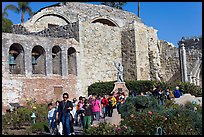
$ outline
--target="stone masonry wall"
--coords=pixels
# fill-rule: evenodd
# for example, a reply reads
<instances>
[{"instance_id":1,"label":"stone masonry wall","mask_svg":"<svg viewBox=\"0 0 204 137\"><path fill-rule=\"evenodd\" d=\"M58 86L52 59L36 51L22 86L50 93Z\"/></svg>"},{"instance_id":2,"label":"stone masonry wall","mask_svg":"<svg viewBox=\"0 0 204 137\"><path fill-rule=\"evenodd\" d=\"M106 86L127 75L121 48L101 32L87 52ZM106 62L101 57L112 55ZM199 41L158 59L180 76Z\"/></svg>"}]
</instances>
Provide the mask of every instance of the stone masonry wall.
<instances>
[{"instance_id":1,"label":"stone masonry wall","mask_svg":"<svg viewBox=\"0 0 204 137\"><path fill-rule=\"evenodd\" d=\"M44 30L37 32L29 32L24 26L20 25L13 25L12 28L12 33L16 34L29 35L33 35L45 37L63 38L75 38L78 42L79 40L79 24L78 22L74 22L76 23L72 23L67 25L62 26L58 26L51 28L45 28Z\"/></svg>"},{"instance_id":2,"label":"stone masonry wall","mask_svg":"<svg viewBox=\"0 0 204 137\"><path fill-rule=\"evenodd\" d=\"M173 45L165 41L161 40L160 42L161 46L160 44L161 49L161 53L160 57L161 55L160 61L161 59L161 68L163 76L163 80L166 81L170 82L181 81L181 76L179 60L179 53L178 48L177 48Z\"/></svg>"},{"instance_id":3,"label":"stone masonry wall","mask_svg":"<svg viewBox=\"0 0 204 137\"><path fill-rule=\"evenodd\" d=\"M135 32L133 26L133 24L130 25L122 30L121 35L122 55L123 72L124 76L124 80L135 80L137 79L136 64L135 43Z\"/></svg>"},{"instance_id":4,"label":"stone masonry wall","mask_svg":"<svg viewBox=\"0 0 204 137\"><path fill-rule=\"evenodd\" d=\"M89 85L93 84L94 82L105 81L113 81L117 79L117 70L114 65L114 61L118 62L122 62L121 45L121 37L120 28L104 25L100 23L94 23L90 24L87 22L81 22L80 27L80 48L83 49L82 52L84 58L80 60L82 60L82 65L81 76L81 81L84 85L83 86L84 91L87 96L87 90Z\"/></svg>"},{"instance_id":5,"label":"stone masonry wall","mask_svg":"<svg viewBox=\"0 0 204 137\"><path fill-rule=\"evenodd\" d=\"M191 73L190 72L193 68L194 67L196 62L198 58L202 59L202 37L200 37L198 42L196 42L192 39L194 38L188 39L185 41L186 45L185 43L186 54L187 70L188 70L187 73Z\"/></svg>"},{"instance_id":6,"label":"stone masonry wall","mask_svg":"<svg viewBox=\"0 0 204 137\"><path fill-rule=\"evenodd\" d=\"M105 18L115 23L120 27L124 26L130 23L133 23L133 21L142 22L140 18L138 18L135 14L122 10L103 5L97 5L84 3L76 2L67 2L66 5L57 5L47 7L40 10L32 17L26 22L22 24L27 30L31 32L43 30L47 25L49 23L59 25L59 22L61 25L65 25L65 22L69 23L73 23L78 21L85 22L83 21L91 22L96 19L101 18ZM52 21L53 16L54 17L56 21L52 23ZM38 22L41 21L41 23Z\"/></svg>"},{"instance_id":7,"label":"stone masonry wall","mask_svg":"<svg viewBox=\"0 0 204 137\"><path fill-rule=\"evenodd\" d=\"M147 26L141 23L134 22L135 35L135 39L136 57L136 66L137 76L137 80L150 80L150 66L149 62L148 47L148 36L149 38L147 31Z\"/></svg>"},{"instance_id":8,"label":"stone masonry wall","mask_svg":"<svg viewBox=\"0 0 204 137\"><path fill-rule=\"evenodd\" d=\"M2 33L2 108L4 112L8 107L8 103L20 103L22 106L25 102L25 98L35 98L38 103L44 103L56 98L61 99L63 93L67 91L70 95L70 98L77 97L81 94L81 88L76 86L78 85L77 77L79 77L72 74L68 75L68 71L67 52L69 47L75 48L77 52L77 56L79 56L79 49L77 41L72 39L49 38L27 35L12 34L6 33ZM18 43L23 47L25 59L25 74L9 74L9 47L14 43ZM32 74L31 55L32 48L37 45L41 45L45 50L46 60L45 67L46 65L46 75L40 74ZM52 47L57 45L61 48L62 52L62 76L53 74L52 65ZM80 63L77 64L77 70L80 66ZM80 62L79 59L78 57L77 62Z\"/></svg>"}]
</instances>

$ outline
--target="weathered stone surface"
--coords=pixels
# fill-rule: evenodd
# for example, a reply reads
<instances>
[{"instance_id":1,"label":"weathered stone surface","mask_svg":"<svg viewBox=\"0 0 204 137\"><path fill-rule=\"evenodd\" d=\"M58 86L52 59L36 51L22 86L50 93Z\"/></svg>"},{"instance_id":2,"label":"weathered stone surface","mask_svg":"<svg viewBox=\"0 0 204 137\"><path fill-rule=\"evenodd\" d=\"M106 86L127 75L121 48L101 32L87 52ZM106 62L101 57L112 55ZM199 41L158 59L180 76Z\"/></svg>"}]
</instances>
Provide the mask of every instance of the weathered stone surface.
<instances>
[{"instance_id":1,"label":"weathered stone surface","mask_svg":"<svg viewBox=\"0 0 204 137\"><path fill-rule=\"evenodd\" d=\"M197 102L195 103L202 106L202 97L196 97L190 94L185 94L183 95L179 98L174 98L174 102L177 104L181 105L185 105L187 102L191 102L192 104L192 100L193 101Z\"/></svg>"},{"instance_id":2,"label":"weathered stone surface","mask_svg":"<svg viewBox=\"0 0 204 137\"><path fill-rule=\"evenodd\" d=\"M4 111L10 102L19 103L25 103L24 98L31 97L35 98L40 102L44 102L48 101L52 98L61 98L61 91L70 93L70 98L88 95L88 86L96 82L109 81L115 81L117 77L117 71L114 65L114 61L122 63L124 70L124 80L158 80L171 81L180 80L179 52L177 48L166 42L160 41L157 36L157 30L151 27L146 26L135 14L129 12L116 9L103 5L97 5L75 2L67 2L66 5L57 5L46 7L40 10L31 18L25 23L15 26L12 34L2 33L2 97L3 95L2 106ZM20 74L10 74L9 69L9 49L12 45L14 49L19 51L18 63L15 67L15 72L20 72ZM40 58L40 65L32 67L32 50L36 45L42 54ZM187 60L192 56L202 55L202 52L198 52L194 47L192 50L187 50L188 54ZM53 46L58 46L60 53L58 57L53 53ZM37 66L38 68L36 72L41 72L33 75L33 69ZM196 58L193 57L190 63L192 67ZM75 59L70 61L70 58ZM71 71L75 73L68 73Z\"/></svg>"}]
</instances>

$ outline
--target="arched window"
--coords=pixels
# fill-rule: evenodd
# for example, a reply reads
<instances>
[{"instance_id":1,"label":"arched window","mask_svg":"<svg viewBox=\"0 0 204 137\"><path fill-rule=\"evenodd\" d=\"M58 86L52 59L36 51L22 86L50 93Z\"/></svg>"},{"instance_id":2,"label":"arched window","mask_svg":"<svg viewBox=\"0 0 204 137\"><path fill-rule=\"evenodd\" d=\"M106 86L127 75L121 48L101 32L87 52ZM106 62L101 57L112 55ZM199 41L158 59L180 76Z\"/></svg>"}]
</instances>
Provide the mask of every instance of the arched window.
<instances>
[{"instance_id":1,"label":"arched window","mask_svg":"<svg viewBox=\"0 0 204 137\"><path fill-rule=\"evenodd\" d=\"M58 46L54 46L52 49L52 57L53 67L52 65L53 69L53 74L57 74L62 75L62 68L61 53L61 48Z\"/></svg>"},{"instance_id":2,"label":"arched window","mask_svg":"<svg viewBox=\"0 0 204 137\"><path fill-rule=\"evenodd\" d=\"M32 73L35 74L44 74L45 76L46 72L45 74L46 70L46 66L45 68L46 62L45 51L43 47L38 45L39 46L35 46L32 50Z\"/></svg>"},{"instance_id":3,"label":"arched window","mask_svg":"<svg viewBox=\"0 0 204 137\"><path fill-rule=\"evenodd\" d=\"M72 47L71 46L68 50L68 74L72 74L77 75L77 69L76 54L76 50Z\"/></svg>"},{"instance_id":4,"label":"arched window","mask_svg":"<svg viewBox=\"0 0 204 137\"><path fill-rule=\"evenodd\" d=\"M92 23L96 23L97 22L108 25L109 26L115 26L113 27L117 26L115 23L107 19L97 19L93 21L92 22Z\"/></svg>"},{"instance_id":5,"label":"arched window","mask_svg":"<svg viewBox=\"0 0 204 137\"><path fill-rule=\"evenodd\" d=\"M19 44L17 43L15 43L11 45L9 49L9 70L10 74L25 74L25 66L24 55L24 51L23 47Z\"/></svg>"}]
</instances>

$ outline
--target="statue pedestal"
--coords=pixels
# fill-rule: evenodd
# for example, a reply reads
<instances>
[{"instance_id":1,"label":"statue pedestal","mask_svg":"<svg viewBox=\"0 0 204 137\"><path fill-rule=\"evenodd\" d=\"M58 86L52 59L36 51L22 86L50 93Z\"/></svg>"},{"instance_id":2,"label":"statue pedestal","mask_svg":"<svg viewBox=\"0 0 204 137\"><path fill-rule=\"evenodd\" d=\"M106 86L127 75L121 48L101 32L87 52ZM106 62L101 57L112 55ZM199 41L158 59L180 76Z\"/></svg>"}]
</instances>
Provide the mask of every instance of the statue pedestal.
<instances>
[{"instance_id":1,"label":"statue pedestal","mask_svg":"<svg viewBox=\"0 0 204 137\"><path fill-rule=\"evenodd\" d=\"M114 93L114 95L118 93L119 92L124 93L125 97L126 98L127 98L129 94L129 90L127 88L125 84L125 82L116 82L114 83L115 85L113 91L110 93Z\"/></svg>"}]
</instances>

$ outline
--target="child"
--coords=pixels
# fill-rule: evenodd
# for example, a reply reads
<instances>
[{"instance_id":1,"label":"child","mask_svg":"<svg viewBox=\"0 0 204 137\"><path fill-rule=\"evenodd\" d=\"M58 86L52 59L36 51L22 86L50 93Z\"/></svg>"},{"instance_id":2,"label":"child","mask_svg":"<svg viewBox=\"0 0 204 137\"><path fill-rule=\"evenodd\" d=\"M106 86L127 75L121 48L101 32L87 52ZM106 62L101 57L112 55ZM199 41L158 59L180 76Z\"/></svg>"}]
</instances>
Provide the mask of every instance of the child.
<instances>
[{"instance_id":1,"label":"child","mask_svg":"<svg viewBox=\"0 0 204 137\"><path fill-rule=\"evenodd\" d=\"M84 122L82 123L84 123L83 127L84 129L88 129L90 127L91 123L92 109L90 103L89 105L87 98L84 102L83 109L84 107L84 111L83 114L82 114L84 118L83 117Z\"/></svg>"},{"instance_id":2,"label":"child","mask_svg":"<svg viewBox=\"0 0 204 137\"><path fill-rule=\"evenodd\" d=\"M55 121L56 121L56 109L54 108L52 103L49 103L48 106L49 110L48 113L49 127L51 136L52 135L56 135L57 133L57 129Z\"/></svg>"}]
</instances>

